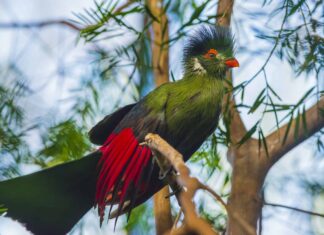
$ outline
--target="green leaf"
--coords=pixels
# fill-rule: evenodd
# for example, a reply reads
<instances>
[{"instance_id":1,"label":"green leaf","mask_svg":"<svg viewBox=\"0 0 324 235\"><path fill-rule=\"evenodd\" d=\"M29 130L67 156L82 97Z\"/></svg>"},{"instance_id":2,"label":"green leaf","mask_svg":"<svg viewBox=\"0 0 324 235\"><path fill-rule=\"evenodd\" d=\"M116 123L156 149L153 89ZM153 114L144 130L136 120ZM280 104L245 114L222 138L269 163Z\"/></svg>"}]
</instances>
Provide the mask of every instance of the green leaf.
<instances>
[{"instance_id":1,"label":"green leaf","mask_svg":"<svg viewBox=\"0 0 324 235\"><path fill-rule=\"evenodd\" d=\"M275 92L271 86L268 86L269 89L273 95L275 95L281 102L281 97Z\"/></svg>"},{"instance_id":2,"label":"green leaf","mask_svg":"<svg viewBox=\"0 0 324 235\"><path fill-rule=\"evenodd\" d=\"M65 162L72 160L81 158L90 148L90 144L87 138L83 128L78 126L74 120L69 119L60 123L49 128L46 133L43 137L44 148L39 151L38 156L39 163L46 162L46 166L45 164L44 167L48 166L52 166L60 163Z\"/></svg>"},{"instance_id":3,"label":"green leaf","mask_svg":"<svg viewBox=\"0 0 324 235\"><path fill-rule=\"evenodd\" d=\"M172 71L171 69L171 79L174 83L176 80Z\"/></svg>"},{"instance_id":4,"label":"green leaf","mask_svg":"<svg viewBox=\"0 0 324 235\"><path fill-rule=\"evenodd\" d=\"M152 20L157 22L160 23L159 19L155 16L154 15L151 11L147 5L144 6L146 12L150 17L151 19L152 17Z\"/></svg>"},{"instance_id":5,"label":"green leaf","mask_svg":"<svg viewBox=\"0 0 324 235\"><path fill-rule=\"evenodd\" d=\"M282 144L285 144L290 130L292 122L293 122L293 115L292 113L289 121L287 125L287 128L285 132Z\"/></svg>"},{"instance_id":6,"label":"green leaf","mask_svg":"<svg viewBox=\"0 0 324 235\"><path fill-rule=\"evenodd\" d=\"M7 208L4 207L4 205L0 204L0 216L4 214L6 211L7 213Z\"/></svg>"},{"instance_id":7,"label":"green leaf","mask_svg":"<svg viewBox=\"0 0 324 235\"><path fill-rule=\"evenodd\" d=\"M256 131L259 124L259 121L248 131L247 132L238 143L237 143L239 147L244 144L247 140L251 138L251 137Z\"/></svg>"},{"instance_id":8,"label":"green leaf","mask_svg":"<svg viewBox=\"0 0 324 235\"><path fill-rule=\"evenodd\" d=\"M275 104L274 105L273 101L271 97L269 97L270 102L273 109L273 112L275 116L276 126L278 130L279 128L279 120Z\"/></svg>"},{"instance_id":9,"label":"green leaf","mask_svg":"<svg viewBox=\"0 0 324 235\"><path fill-rule=\"evenodd\" d=\"M264 94L266 90L266 88L264 88L258 96L252 106L248 113L249 114L255 112L257 109L263 102L265 98L265 95Z\"/></svg>"},{"instance_id":10,"label":"green leaf","mask_svg":"<svg viewBox=\"0 0 324 235\"><path fill-rule=\"evenodd\" d=\"M296 4L294 4L292 8L290 10L288 14L288 16L290 16L296 12L300 7L301 9L301 7L305 1L306 0L301 0Z\"/></svg>"},{"instance_id":11,"label":"green leaf","mask_svg":"<svg viewBox=\"0 0 324 235\"><path fill-rule=\"evenodd\" d=\"M324 149L324 145L322 141L321 142L321 138L317 138L317 141L316 142L318 151L323 151Z\"/></svg>"},{"instance_id":12,"label":"green leaf","mask_svg":"<svg viewBox=\"0 0 324 235\"><path fill-rule=\"evenodd\" d=\"M263 132L261 128L260 127L259 131L261 139L261 141L266 153L266 155L269 159L269 153L267 144L266 139Z\"/></svg>"},{"instance_id":13,"label":"green leaf","mask_svg":"<svg viewBox=\"0 0 324 235\"><path fill-rule=\"evenodd\" d=\"M193 13L190 18L189 22L193 22L193 20L198 19L200 15L205 8L206 6L209 2L210 1L204 1L206 2L200 5L201 6L196 7Z\"/></svg>"},{"instance_id":14,"label":"green leaf","mask_svg":"<svg viewBox=\"0 0 324 235\"><path fill-rule=\"evenodd\" d=\"M306 115L306 109L304 104L303 108L302 117L303 129L307 134L308 132L307 124Z\"/></svg>"},{"instance_id":15,"label":"green leaf","mask_svg":"<svg viewBox=\"0 0 324 235\"><path fill-rule=\"evenodd\" d=\"M206 0L208 1L205 1L204 3L197 7L198 6L194 6L194 8L195 8L193 13L188 21L181 26L178 30L178 32L180 32L186 28L187 27L193 25L193 21L197 19L199 19L199 17L202 12L210 1Z\"/></svg>"},{"instance_id":16,"label":"green leaf","mask_svg":"<svg viewBox=\"0 0 324 235\"><path fill-rule=\"evenodd\" d=\"M163 10L163 14L167 14L166 13L168 10L171 4L171 0L169 0L165 5L164 9Z\"/></svg>"},{"instance_id":17,"label":"green leaf","mask_svg":"<svg viewBox=\"0 0 324 235\"><path fill-rule=\"evenodd\" d=\"M299 133L300 119L301 116L299 110L298 110L296 119L295 120L296 124L295 125L294 135L295 141L298 137Z\"/></svg>"},{"instance_id":18,"label":"green leaf","mask_svg":"<svg viewBox=\"0 0 324 235\"><path fill-rule=\"evenodd\" d=\"M125 225L125 230L132 234L132 231L136 231L138 230L142 232L144 233L142 234L150 234L150 230L152 230L152 227L150 223L149 224L150 219L148 219L153 217L153 213L151 209L147 207L147 203L143 204L142 204L134 209L133 209L128 221Z\"/></svg>"},{"instance_id":19,"label":"green leaf","mask_svg":"<svg viewBox=\"0 0 324 235\"><path fill-rule=\"evenodd\" d=\"M315 89L315 85L314 87L310 88L298 102L295 106L297 107L304 102L313 91Z\"/></svg>"}]
</instances>

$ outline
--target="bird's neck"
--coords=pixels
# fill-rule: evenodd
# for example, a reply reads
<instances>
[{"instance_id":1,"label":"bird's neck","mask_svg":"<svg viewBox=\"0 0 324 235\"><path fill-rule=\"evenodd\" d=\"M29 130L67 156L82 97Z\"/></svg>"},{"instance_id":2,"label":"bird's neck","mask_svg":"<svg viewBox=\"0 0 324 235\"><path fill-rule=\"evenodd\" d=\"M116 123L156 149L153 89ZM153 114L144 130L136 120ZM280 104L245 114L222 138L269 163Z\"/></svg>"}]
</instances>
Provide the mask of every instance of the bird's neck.
<instances>
[{"instance_id":1,"label":"bird's neck","mask_svg":"<svg viewBox=\"0 0 324 235\"><path fill-rule=\"evenodd\" d=\"M184 65L184 77L195 77L199 76L208 77L216 79L225 79L226 74L226 70L222 69L216 69L212 72L208 72L201 64L197 58L192 58L192 59L187 61Z\"/></svg>"},{"instance_id":2,"label":"bird's neck","mask_svg":"<svg viewBox=\"0 0 324 235\"><path fill-rule=\"evenodd\" d=\"M222 78L217 78L213 76L211 76L207 74L202 74L196 75L190 74L192 75L185 75L183 79L182 79L189 91L185 93L189 96L193 94L200 93L200 98L206 102L206 105L215 105L219 103L221 103L224 93L224 79ZM224 77L225 79L225 74Z\"/></svg>"}]
</instances>

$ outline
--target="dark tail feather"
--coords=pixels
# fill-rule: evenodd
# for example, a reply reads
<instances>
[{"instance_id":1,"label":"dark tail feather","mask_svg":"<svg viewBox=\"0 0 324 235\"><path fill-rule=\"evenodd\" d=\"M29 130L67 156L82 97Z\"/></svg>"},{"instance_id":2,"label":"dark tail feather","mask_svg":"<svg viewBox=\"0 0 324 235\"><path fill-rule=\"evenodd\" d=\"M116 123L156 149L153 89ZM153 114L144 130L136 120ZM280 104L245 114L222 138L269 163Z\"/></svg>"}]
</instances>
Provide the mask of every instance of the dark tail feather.
<instances>
[{"instance_id":1,"label":"dark tail feather","mask_svg":"<svg viewBox=\"0 0 324 235\"><path fill-rule=\"evenodd\" d=\"M81 159L57 166L38 172L6 181L0 182L0 205L4 205L4 207L8 209L7 216L14 218L26 225L26 228L31 231L36 235L41 234L56 235L65 234L70 231L73 227L90 208L94 206L97 176L96 169L101 152L95 152Z\"/></svg>"}]
</instances>

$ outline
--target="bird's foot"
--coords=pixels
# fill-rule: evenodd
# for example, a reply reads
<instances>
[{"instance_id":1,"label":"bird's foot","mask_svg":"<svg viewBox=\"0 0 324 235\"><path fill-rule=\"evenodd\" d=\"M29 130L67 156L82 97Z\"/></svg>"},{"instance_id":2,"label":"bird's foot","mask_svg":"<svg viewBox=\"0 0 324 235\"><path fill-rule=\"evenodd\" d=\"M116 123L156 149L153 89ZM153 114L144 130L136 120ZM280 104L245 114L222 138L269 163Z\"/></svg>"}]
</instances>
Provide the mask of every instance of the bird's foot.
<instances>
[{"instance_id":1,"label":"bird's foot","mask_svg":"<svg viewBox=\"0 0 324 235\"><path fill-rule=\"evenodd\" d=\"M160 169L159 175L159 179L162 180L164 180L168 175L173 173L173 168L171 167L168 169L163 171Z\"/></svg>"},{"instance_id":2,"label":"bird's foot","mask_svg":"<svg viewBox=\"0 0 324 235\"><path fill-rule=\"evenodd\" d=\"M182 191L183 187L181 187L183 186L179 187L171 192L169 195L165 196L166 199L171 197L177 195Z\"/></svg>"}]
</instances>

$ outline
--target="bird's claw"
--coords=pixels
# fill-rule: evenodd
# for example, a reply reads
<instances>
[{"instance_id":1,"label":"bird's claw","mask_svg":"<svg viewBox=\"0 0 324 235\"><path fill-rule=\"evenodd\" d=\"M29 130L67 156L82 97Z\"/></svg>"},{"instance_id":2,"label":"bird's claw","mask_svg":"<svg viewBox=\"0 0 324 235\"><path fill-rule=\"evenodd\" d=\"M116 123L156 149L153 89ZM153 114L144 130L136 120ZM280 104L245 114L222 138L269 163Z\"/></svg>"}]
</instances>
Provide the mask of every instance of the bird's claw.
<instances>
[{"instance_id":1,"label":"bird's claw","mask_svg":"<svg viewBox=\"0 0 324 235\"><path fill-rule=\"evenodd\" d=\"M159 179L161 180L165 179L167 175L171 173L173 168L171 166L168 170L164 171L160 170L159 175Z\"/></svg>"},{"instance_id":2,"label":"bird's claw","mask_svg":"<svg viewBox=\"0 0 324 235\"><path fill-rule=\"evenodd\" d=\"M183 187L178 187L176 190L172 191L169 195L165 196L166 199L178 194L179 193L181 192Z\"/></svg>"}]
</instances>

